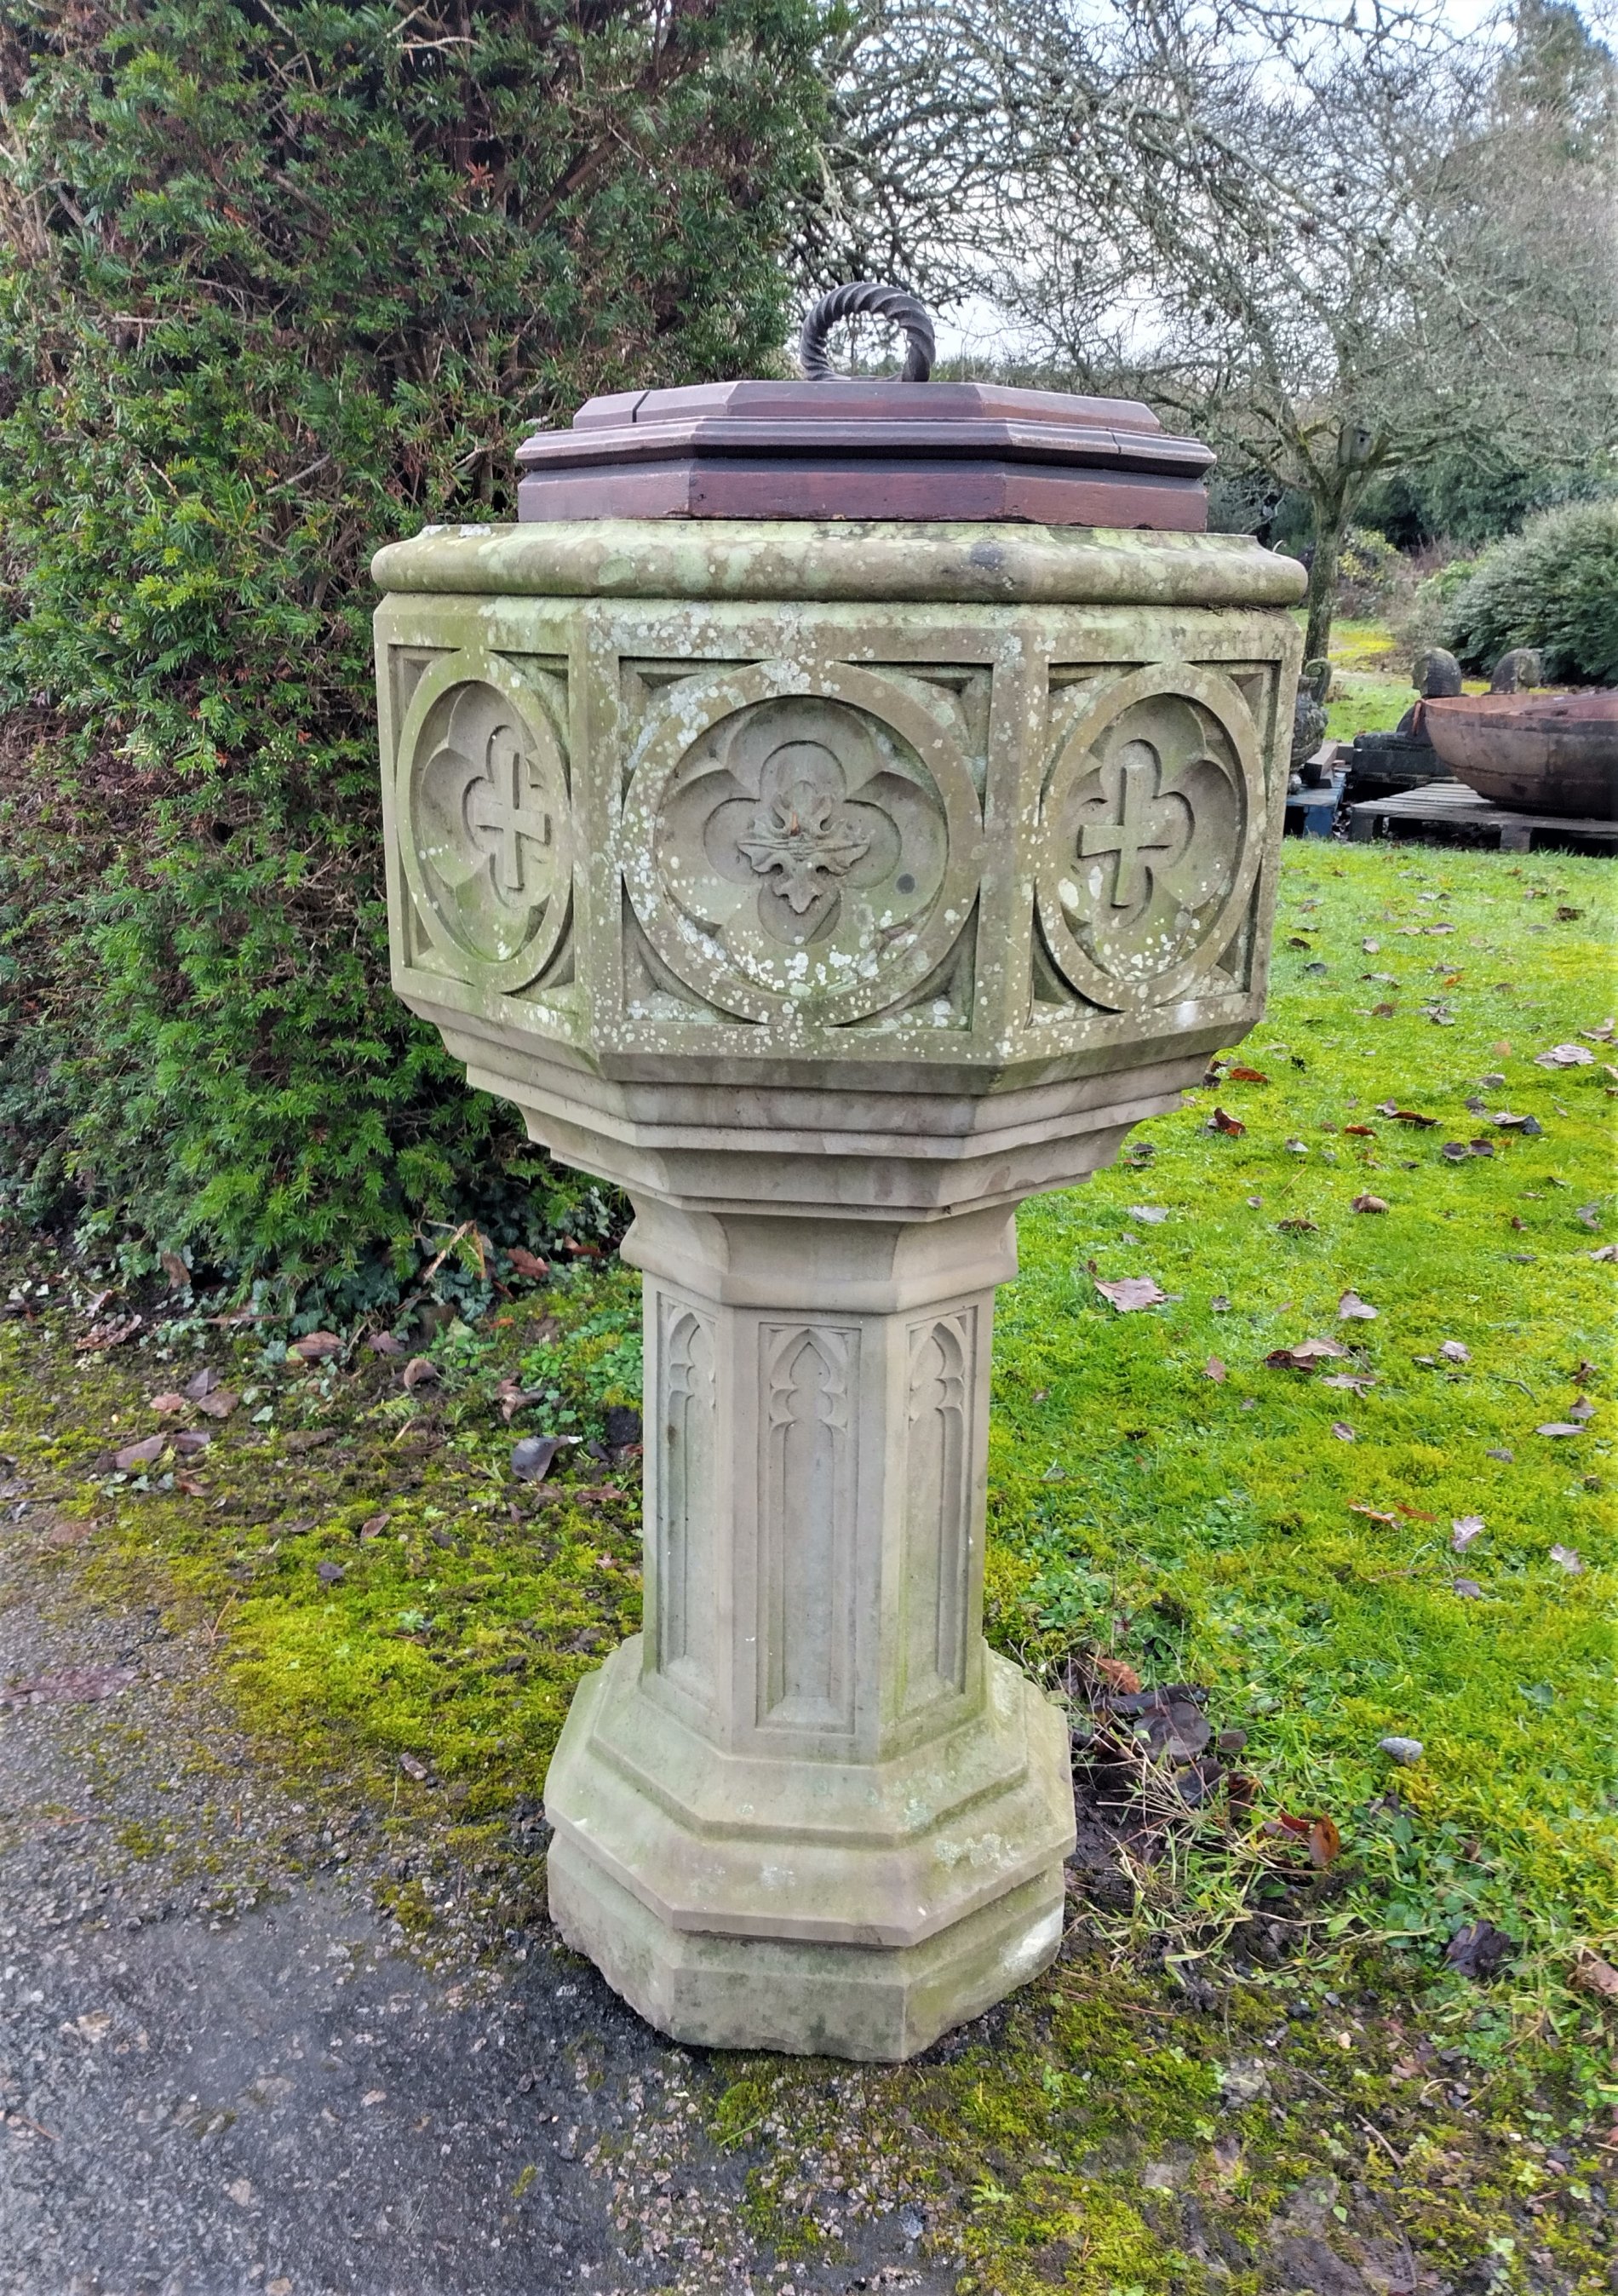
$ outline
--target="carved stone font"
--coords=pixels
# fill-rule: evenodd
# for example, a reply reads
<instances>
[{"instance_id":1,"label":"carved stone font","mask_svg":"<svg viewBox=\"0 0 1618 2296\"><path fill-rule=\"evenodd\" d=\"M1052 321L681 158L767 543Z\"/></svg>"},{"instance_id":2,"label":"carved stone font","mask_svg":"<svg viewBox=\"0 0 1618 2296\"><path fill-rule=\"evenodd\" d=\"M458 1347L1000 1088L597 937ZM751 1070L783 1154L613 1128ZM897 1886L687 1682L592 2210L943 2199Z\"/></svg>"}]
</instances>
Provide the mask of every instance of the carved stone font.
<instances>
[{"instance_id":1,"label":"carved stone font","mask_svg":"<svg viewBox=\"0 0 1618 2296\"><path fill-rule=\"evenodd\" d=\"M1259 1018L1299 642L1286 607L1302 570L1235 537L1060 534L1025 527L583 522L427 536L382 554L379 663L395 983L485 1089L507 1096L554 1156L624 1187L636 1210L622 1250L645 1285L645 1626L579 1684L546 1778L549 1907L562 1932L661 2029L693 2044L904 2058L1039 1972L1060 1946L1073 1813L1066 1718L982 1639L986 1462L995 1287L1014 1273L1014 1210L1033 1191L1080 1183Z\"/></svg>"}]
</instances>

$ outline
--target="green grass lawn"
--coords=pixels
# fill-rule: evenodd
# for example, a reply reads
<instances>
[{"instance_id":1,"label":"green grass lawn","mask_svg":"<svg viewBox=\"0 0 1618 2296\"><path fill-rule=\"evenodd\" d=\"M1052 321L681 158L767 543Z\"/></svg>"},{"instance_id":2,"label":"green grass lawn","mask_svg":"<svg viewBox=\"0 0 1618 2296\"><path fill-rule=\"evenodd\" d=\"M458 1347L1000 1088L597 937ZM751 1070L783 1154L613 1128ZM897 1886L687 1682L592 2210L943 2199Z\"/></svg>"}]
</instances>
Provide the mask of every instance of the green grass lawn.
<instances>
[{"instance_id":1,"label":"green grass lawn","mask_svg":"<svg viewBox=\"0 0 1618 2296\"><path fill-rule=\"evenodd\" d=\"M1134 1137L1136 1157L1080 1191L1028 1205L1020 1221L1023 1271L998 1313L993 1467L1001 1599L1037 1649L1080 1641L1119 1651L1146 1677L1204 1683L1277 1802L1335 1816L1376 1889L1364 1914L1420 1952L1462 1918L1482 1914L1532 1941L1546 1973L1565 1968L1577 1942L1610 1935L1614 1915L1610 1342L1614 1268L1591 1256L1613 1235L1610 1046L1582 1041L1589 1063L1548 1071L1532 1056L1606 1022L1614 1006L1609 875L1603 861L1304 846L1286 849L1269 1018L1242 1050L1268 1083L1222 1082ZM1094 1290L1098 1276L1153 1275L1171 1303L1118 1316ZM1264 1361L1309 1338L1331 1338L1351 1351L1310 1376ZM1396 1770L1376 1746L1389 1734L1423 1742L1420 1763ZM1537 1119L1539 1136L1497 1128L1466 1101ZM1482 1138L1494 1153L1449 1160L1444 1145ZM1376 1320L1339 1319L1346 1292L1376 1309ZM1216 1104L1247 1128L1239 1136L1207 1128ZM1391 1784L1419 1822L1375 1807ZM1481 1516L1483 1528L1458 1553L1453 1523ZM1428 1128L1388 1118L1384 1103L1437 1120ZM1353 1210L1367 1192L1388 1210Z\"/></svg>"},{"instance_id":2,"label":"green grass lawn","mask_svg":"<svg viewBox=\"0 0 1618 2296\"><path fill-rule=\"evenodd\" d=\"M1333 671L1332 696L1327 707L1326 737L1335 741L1351 741L1358 733L1392 730L1417 698L1410 678L1410 649L1396 644L1385 625L1340 619L1334 623L1330 651ZM1466 682L1467 692L1486 691L1486 681L1472 680Z\"/></svg>"}]
</instances>

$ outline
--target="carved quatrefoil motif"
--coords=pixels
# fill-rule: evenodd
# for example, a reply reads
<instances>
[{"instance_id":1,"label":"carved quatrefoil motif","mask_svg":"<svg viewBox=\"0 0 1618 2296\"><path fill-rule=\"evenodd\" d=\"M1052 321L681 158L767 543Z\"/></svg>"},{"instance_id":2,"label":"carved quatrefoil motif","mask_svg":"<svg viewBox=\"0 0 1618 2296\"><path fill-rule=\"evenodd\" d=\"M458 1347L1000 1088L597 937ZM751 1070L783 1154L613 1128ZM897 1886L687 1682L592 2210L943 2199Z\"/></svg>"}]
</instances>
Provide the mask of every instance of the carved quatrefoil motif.
<instances>
[{"instance_id":1,"label":"carved quatrefoil motif","mask_svg":"<svg viewBox=\"0 0 1618 2296\"><path fill-rule=\"evenodd\" d=\"M537 979L557 948L568 916L572 868L571 808L559 744L543 706L510 662L470 649L435 663L418 684L400 733L398 783L402 857L407 881L433 942L464 972L500 990L512 991Z\"/></svg>"},{"instance_id":2,"label":"carved quatrefoil motif","mask_svg":"<svg viewBox=\"0 0 1618 2296\"><path fill-rule=\"evenodd\" d=\"M1263 845L1264 798L1261 748L1247 705L1228 679L1187 666L1163 666L1121 676L1104 686L1067 736L1051 769L1041 809L1038 890L1039 916L1050 953L1071 984L1092 1001L1114 1011L1138 1011L1182 998L1205 976L1230 945L1253 887Z\"/></svg>"},{"instance_id":3,"label":"carved quatrefoil motif","mask_svg":"<svg viewBox=\"0 0 1618 2296\"><path fill-rule=\"evenodd\" d=\"M844 1022L874 1013L922 982L960 935L971 909L981 859L981 816L971 777L941 707L937 716L898 683L844 663L812 672L776 661L676 688L649 725L639 749L624 812L624 875L638 920L669 970L720 1010L760 1021L796 1011L817 1021Z\"/></svg>"}]
</instances>

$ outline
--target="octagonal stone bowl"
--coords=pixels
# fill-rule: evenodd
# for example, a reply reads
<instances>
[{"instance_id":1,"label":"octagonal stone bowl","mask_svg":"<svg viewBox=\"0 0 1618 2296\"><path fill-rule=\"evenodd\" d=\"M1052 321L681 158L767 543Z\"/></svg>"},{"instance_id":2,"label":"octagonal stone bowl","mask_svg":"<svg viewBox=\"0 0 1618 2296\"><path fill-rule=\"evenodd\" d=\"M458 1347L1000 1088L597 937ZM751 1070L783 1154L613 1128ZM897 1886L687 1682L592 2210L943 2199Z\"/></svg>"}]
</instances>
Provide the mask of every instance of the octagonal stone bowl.
<instances>
[{"instance_id":1,"label":"octagonal stone bowl","mask_svg":"<svg viewBox=\"0 0 1618 2296\"><path fill-rule=\"evenodd\" d=\"M1541 814L1604 819L1618 818L1618 689L1570 693L1466 695L1428 701L1422 719L1437 754L1457 776L1498 806Z\"/></svg>"}]
</instances>

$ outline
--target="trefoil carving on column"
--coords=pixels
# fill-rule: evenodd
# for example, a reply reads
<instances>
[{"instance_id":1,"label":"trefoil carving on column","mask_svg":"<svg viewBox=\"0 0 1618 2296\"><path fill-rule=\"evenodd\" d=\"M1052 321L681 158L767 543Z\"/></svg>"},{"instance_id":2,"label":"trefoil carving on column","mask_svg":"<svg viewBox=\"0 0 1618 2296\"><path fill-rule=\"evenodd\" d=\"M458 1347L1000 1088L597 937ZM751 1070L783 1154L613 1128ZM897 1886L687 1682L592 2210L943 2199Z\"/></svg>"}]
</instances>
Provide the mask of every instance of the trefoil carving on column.
<instances>
[{"instance_id":1,"label":"trefoil carving on column","mask_svg":"<svg viewBox=\"0 0 1618 2296\"><path fill-rule=\"evenodd\" d=\"M856 1460L850 1403L858 1373L858 1327L766 1324L760 1330L764 1365L760 1562L764 1662L760 1687L760 1724L843 1734L853 1728L854 1636L852 1575Z\"/></svg>"},{"instance_id":2,"label":"trefoil carving on column","mask_svg":"<svg viewBox=\"0 0 1618 2296\"><path fill-rule=\"evenodd\" d=\"M659 1671L694 1695L710 1703L714 1693L712 1588L716 1423L715 1336L710 1319L665 1294L659 1299L661 1392L655 1400L662 1435L655 1515Z\"/></svg>"},{"instance_id":3,"label":"trefoil carving on column","mask_svg":"<svg viewBox=\"0 0 1618 2296\"><path fill-rule=\"evenodd\" d=\"M969 1398L976 1366L977 1310L972 1308L914 1324L909 1332L904 1568L900 1575L905 1611L901 1646L902 1675L898 1710L907 1714L965 1688L970 1550Z\"/></svg>"}]
</instances>

